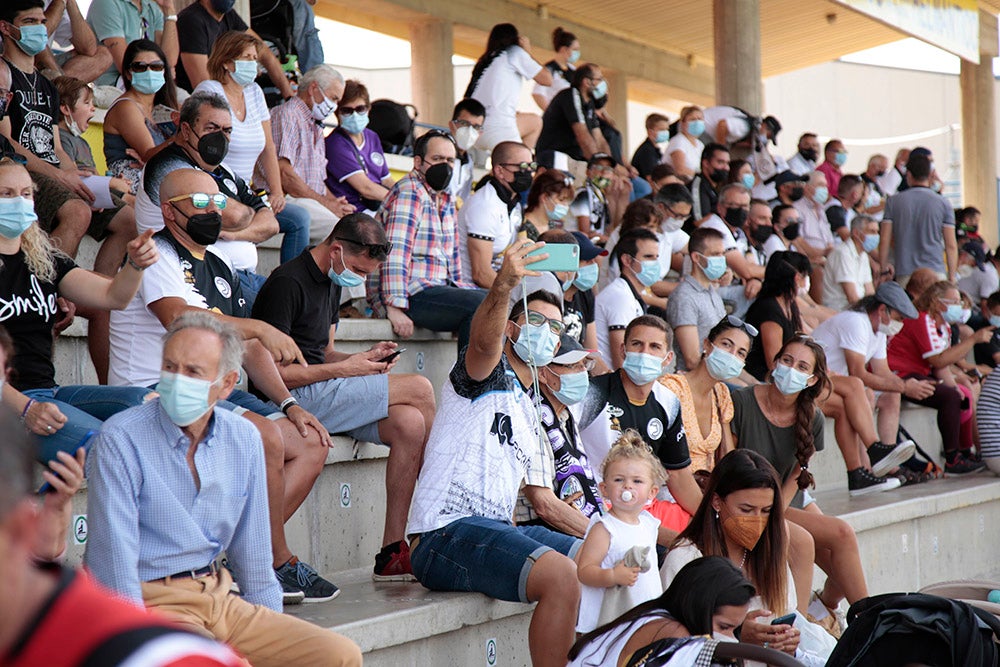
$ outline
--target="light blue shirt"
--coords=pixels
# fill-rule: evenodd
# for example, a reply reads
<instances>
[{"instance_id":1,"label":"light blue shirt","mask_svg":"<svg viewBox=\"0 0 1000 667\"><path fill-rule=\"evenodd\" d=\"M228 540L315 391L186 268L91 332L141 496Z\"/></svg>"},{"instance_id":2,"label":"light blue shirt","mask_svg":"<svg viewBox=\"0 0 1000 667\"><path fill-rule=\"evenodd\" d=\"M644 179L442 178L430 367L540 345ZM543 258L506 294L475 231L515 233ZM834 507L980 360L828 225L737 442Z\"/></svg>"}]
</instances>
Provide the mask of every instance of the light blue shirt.
<instances>
[{"instance_id":1,"label":"light blue shirt","mask_svg":"<svg viewBox=\"0 0 1000 667\"><path fill-rule=\"evenodd\" d=\"M90 531L84 562L102 584L141 604L141 582L158 579L183 571L204 568L224 551L246 601L282 611L282 593L272 568L271 545L263 447L260 436L250 422L225 410L216 409L206 434L195 450L194 461L201 484L198 489L186 459L190 441L154 400L122 412L105 421L87 459Z\"/></svg>"}]
</instances>

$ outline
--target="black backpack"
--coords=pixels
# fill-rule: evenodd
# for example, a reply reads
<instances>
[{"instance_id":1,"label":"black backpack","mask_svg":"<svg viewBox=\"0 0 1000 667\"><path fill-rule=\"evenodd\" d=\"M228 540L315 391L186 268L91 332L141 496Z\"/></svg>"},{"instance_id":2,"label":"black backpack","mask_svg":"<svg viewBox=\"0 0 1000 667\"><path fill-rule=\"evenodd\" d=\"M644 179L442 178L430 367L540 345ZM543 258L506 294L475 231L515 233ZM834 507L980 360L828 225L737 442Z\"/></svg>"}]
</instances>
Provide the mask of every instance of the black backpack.
<instances>
[{"instance_id":1,"label":"black backpack","mask_svg":"<svg viewBox=\"0 0 1000 667\"><path fill-rule=\"evenodd\" d=\"M375 132L380 137L383 153L406 154L406 149L413 149L415 120L418 114L416 108L410 104L402 104L386 99L372 101L369 113L369 128Z\"/></svg>"}]
</instances>

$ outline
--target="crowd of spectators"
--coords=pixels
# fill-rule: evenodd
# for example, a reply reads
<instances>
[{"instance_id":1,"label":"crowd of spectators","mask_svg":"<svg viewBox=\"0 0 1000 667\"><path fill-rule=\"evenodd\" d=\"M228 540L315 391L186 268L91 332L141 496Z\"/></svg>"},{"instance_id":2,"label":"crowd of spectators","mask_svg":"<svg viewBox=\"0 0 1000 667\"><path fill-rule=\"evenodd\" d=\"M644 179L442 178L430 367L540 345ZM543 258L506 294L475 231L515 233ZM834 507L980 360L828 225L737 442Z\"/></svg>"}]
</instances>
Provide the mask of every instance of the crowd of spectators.
<instances>
[{"instance_id":1,"label":"crowd of spectators","mask_svg":"<svg viewBox=\"0 0 1000 667\"><path fill-rule=\"evenodd\" d=\"M88 472L90 530L85 563L100 585L232 647L254 664L360 664L360 650L347 639L280 613L283 604L332 600L340 590L294 554L283 529L321 474L333 433L387 446L385 524L372 575L375 581L418 581L429 589L476 591L504 600L536 602L527 642L534 665L613 664L656 638L715 632L821 664L843 627L837 608L869 595L851 526L819 510L810 469L831 418L851 497L927 481L942 471L915 456L916 446L899 426L902 401L936 409L947 475L1000 470L999 381L1000 259L983 243L977 208L952 209L927 148L870 156L864 174L845 174L846 145L805 132L787 160L776 152L780 121L723 105L648 116L645 139L629 160L607 106L608 82L573 33L553 32L554 59L542 66L514 25L496 25L447 127L424 132L412 143L412 171L397 179L369 122L370 90L319 61L309 7L299 8L302 75L290 81L277 58L225 0L198 0L177 13L173 0L93 0L85 20L74 0L7 0L0 9L0 202L2 423L19 417L51 488L36 519L21 515L25 482L12 461L0 492L0 544L45 562L61 557L70 500ZM381 341L354 355L336 349L337 325L352 306L389 322L398 340L419 328L457 335L457 361L440 388L420 375L395 373L397 341ZM100 386L60 386L52 341L77 315L89 320L88 343ZM95 113L94 81L121 87L103 119L104 176L84 135ZM84 586L56 567L21 567L43 589ZM555 243L570 247L580 260L577 269L533 270ZM267 276L258 272L257 245L281 234L281 266ZM85 233L102 243L91 271L74 262ZM530 78L541 115L516 112L521 87ZM13 651L38 651L31 641L0 643L0 657ZM232 655L209 643L194 646L228 665ZM59 25L72 51L48 48ZM812 591L813 565L827 573L825 586ZM8 535L6 514L31 527ZM285 98L271 108L259 81Z\"/></svg>"}]
</instances>

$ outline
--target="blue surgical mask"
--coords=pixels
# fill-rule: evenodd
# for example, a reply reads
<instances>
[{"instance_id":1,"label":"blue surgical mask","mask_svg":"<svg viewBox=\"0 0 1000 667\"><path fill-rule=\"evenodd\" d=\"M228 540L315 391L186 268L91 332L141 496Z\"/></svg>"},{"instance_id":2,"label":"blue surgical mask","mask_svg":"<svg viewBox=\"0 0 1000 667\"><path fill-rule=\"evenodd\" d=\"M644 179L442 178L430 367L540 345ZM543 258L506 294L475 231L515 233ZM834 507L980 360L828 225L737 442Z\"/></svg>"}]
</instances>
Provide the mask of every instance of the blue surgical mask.
<instances>
[{"instance_id":1,"label":"blue surgical mask","mask_svg":"<svg viewBox=\"0 0 1000 667\"><path fill-rule=\"evenodd\" d=\"M562 203L557 203L550 211L547 207L546 210L547 218L551 221L559 221L565 218L569 211L569 206Z\"/></svg>"},{"instance_id":2,"label":"blue surgical mask","mask_svg":"<svg viewBox=\"0 0 1000 667\"><path fill-rule=\"evenodd\" d=\"M808 375L789 366L779 363L775 367L771 374L772 379L775 385L783 395L789 395L796 394L804 390L808 385L808 381L813 375Z\"/></svg>"},{"instance_id":3,"label":"blue surgical mask","mask_svg":"<svg viewBox=\"0 0 1000 667\"><path fill-rule=\"evenodd\" d=\"M350 288L359 286L364 283L364 278L347 268L342 255L341 260L343 269L342 273L336 273L332 266L328 272L328 276L333 283L341 287Z\"/></svg>"},{"instance_id":4,"label":"blue surgical mask","mask_svg":"<svg viewBox=\"0 0 1000 667\"><path fill-rule=\"evenodd\" d=\"M539 368L547 365L552 361L559 340L546 322L540 325L527 324L520 326L520 333L513 345L514 352L524 362Z\"/></svg>"},{"instance_id":5,"label":"blue surgical mask","mask_svg":"<svg viewBox=\"0 0 1000 667\"><path fill-rule=\"evenodd\" d=\"M880 234L865 234L862 245L865 252L869 253L878 248L880 240Z\"/></svg>"},{"instance_id":6,"label":"blue surgical mask","mask_svg":"<svg viewBox=\"0 0 1000 667\"><path fill-rule=\"evenodd\" d=\"M592 92L592 96L596 99L600 99L604 98L607 94L608 90L608 84L606 80L602 80L594 86Z\"/></svg>"},{"instance_id":7,"label":"blue surgical mask","mask_svg":"<svg viewBox=\"0 0 1000 667\"><path fill-rule=\"evenodd\" d=\"M962 322L963 314L963 308L961 304L949 304L943 316L945 321L950 324L953 324Z\"/></svg>"},{"instance_id":8,"label":"blue surgical mask","mask_svg":"<svg viewBox=\"0 0 1000 667\"><path fill-rule=\"evenodd\" d=\"M708 280L713 281L719 280L725 273L727 269L727 262L725 256L705 256L706 264L704 267L700 267Z\"/></svg>"},{"instance_id":9,"label":"blue surgical mask","mask_svg":"<svg viewBox=\"0 0 1000 667\"><path fill-rule=\"evenodd\" d=\"M655 143L665 143L669 141L670 137L669 130L661 130L656 133Z\"/></svg>"},{"instance_id":10,"label":"blue surgical mask","mask_svg":"<svg viewBox=\"0 0 1000 667\"><path fill-rule=\"evenodd\" d=\"M696 138L700 137L705 131L705 122L702 120L693 120L687 122L687 132L691 135Z\"/></svg>"},{"instance_id":11,"label":"blue surgical mask","mask_svg":"<svg viewBox=\"0 0 1000 667\"><path fill-rule=\"evenodd\" d=\"M45 25L37 24L25 25L20 27L21 38L17 42L18 46L29 56L34 56L44 50L48 42L48 33Z\"/></svg>"},{"instance_id":12,"label":"blue surgical mask","mask_svg":"<svg viewBox=\"0 0 1000 667\"><path fill-rule=\"evenodd\" d=\"M753 174L745 174L741 177L741 181L744 186L748 189L752 189L755 184L755 178Z\"/></svg>"},{"instance_id":13,"label":"blue surgical mask","mask_svg":"<svg viewBox=\"0 0 1000 667\"><path fill-rule=\"evenodd\" d=\"M160 381L157 387L157 391L160 395L159 402L173 423L180 427L188 426L206 414L214 406L209 403L209 396L210 388L214 383L207 380L193 378L180 374L165 371L161 371Z\"/></svg>"},{"instance_id":14,"label":"blue surgical mask","mask_svg":"<svg viewBox=\"0 0 1000 667\"><path fill-rule=\"evenodd\" d=\"M744 365L744 361L731 353L715 346L712 351L706 358L706 366L709 373L713 378L719 381L726 381L738 376L743 371Z\"/></svg>"},{"instance_id":15,"label":"blue surgical mask","mask_svg":"<svg viewBox=\"0 0 1000 667\"><path fill-rule=\"evenodd\" d=\"M837 166L842 166L846 163L848 155L846 151L840 151L835 154L835 162Z\"/></svg>"},{"instance_id":16,"label":"blue surgical mask","mask_svg":"<svg viewBox=\"0 0 1000 667\"><path fill-rule=\"evenodd\" d=\"M256 60L235 60L235 69L231 74L234 81L240 86L245 87L253 83L257 76L258 65Z\"/></svg>"},{"instance_id":17,"label":"blue surgical mask","mask_svg":"<svg viewBox=\"0 0 1000 667\"><path fill-rule=\"evenodd\" d=\"M642 386L654 381L664 373L663 366L664 359L650 354L635 352L627 352L622 367L634 384Z\"/></svg>"},{"instance_id":18,"label":"blue surgical mask","mask_svg":"<svg viewBox=\"0 0 1000 667\"><path fill-rule=\"evenodd\" d=\"M659 260L644 260L640 262L642 268L637 272L636 277L642 285L649 287L661 279Z\"/></svg>"},{"instance_id":19,"label":"blue surgical mask","mask_svg":"<svg viewBox=\"0 0 1000 667\"><path fill-rule=\"evenodd\" d=\"M581 371L573 373L560 375L560 388L557 390L553 390L553 394L563 405L568 406L578 403L585 397L589 387L589 374L585 371Z\"/></svg>"},{"instance_id":20,"label":"blue surgical mask","mask_svg":"<svg viewBox=\"0 0 1000 667\"><path fill-rule=\"evenodd\" d=\"M1000 327L1000 316L996 315L991 315L989 318L989 325L996 327Z\"/></svg>"},{"instance_id":21,"label":"blue surgical mask","mask_svg":"<svg viewBox=\"0 0 1000 667\"><path fill-rule=\"evenodd\" d=\"M354 113L342 115L340 119L340 125L346 131L351 134L360 134L368 125L369 121L368 112L360 113L354 112Z\"/></svg>"},{"instance_id":22,"label":"blue surgical mask","mask_svg":"<svg viewBox=\"0 0 1000 667\"><path fill-rule=\"evenodd\" d=\"M564 292L568 291L573 285L574 284L574 280L572 278L560 284L563 291Z\"/></svg>"},{"instance_id":23,"label":"blue surgical mask","mask_svg":"<svg viewBox=\"0 0 1000 667\"><path fill-rule=\"evenodd\" d=\"M829 197L829 189L825 186L820 186L815 189L813 200L820 205L825 204Z\"/></svg>"},{"instance_id":24,"label":"blue surgical mask","mask_svg":"<svg viewBox=\"0 0 1000 667\"><path fill-rule=\"evenodd\" d=\"M579 290L584 291L590 290L596 285L599 275L599 268L597 264L579 266L575 277L573 283Z\"/></svg>"},{"instance_id":25,"label":"blue surgical mask","mask_svg":"<svg viewBox=\"0 0 1000 667\"><path fill-rule=\"evenodd\" d=\"M33 200L25 197L13 197L9 198L0 198L0 235L9 239L19 238L38 218L33 205Z\"/></svg>"},{"instance_id":26,"label":"blue surgical mask","mask_svg":"<svg viewBox=\"0 0 1000 667\"><path fill-rule=\"evenodd\" d=\"M582 52L578 49L575 50L572 50L568 59L569 64L574 64L579 61Z\"/></svg>"},{"instance_id":27,"label":"blue surgical mask","mask_svg":"<svg viewBox=\"0 0 1000 667\"><path fill-rule=\"evenodd\" d=\"M165 84L165 76L164 72L157 72L150 70L142 72L136 72L132 73L131 86L140 93L147 94L154 94L160 90Z\"/></svg>"}]
</instances>

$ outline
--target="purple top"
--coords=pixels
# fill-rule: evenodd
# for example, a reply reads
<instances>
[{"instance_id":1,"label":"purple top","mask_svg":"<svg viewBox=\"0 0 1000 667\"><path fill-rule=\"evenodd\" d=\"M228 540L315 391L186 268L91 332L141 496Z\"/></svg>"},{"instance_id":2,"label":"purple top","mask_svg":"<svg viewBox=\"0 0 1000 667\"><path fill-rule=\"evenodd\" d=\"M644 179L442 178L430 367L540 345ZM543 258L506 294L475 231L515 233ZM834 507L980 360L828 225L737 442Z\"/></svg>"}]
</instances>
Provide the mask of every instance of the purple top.
<instances>
[{"instance_id":1,"label":"purple top","mask_svg":"<svg viewBox=\"0 0 1000 667\"><path fill-rule=\"evenodd\" d=\"M367 128L363 130L364 143L359 148L349 136L339 130L330 133L325 140L325 147L327 159L327 169L326 183L334 196L344 196L350 204L355 205L359 211L369 208L362 201L361 195L350 185L346 182L347 178L356 173L365 173L372 182L380 184L385 177L389 175L389 169L382 151L380 137L373 131Z\"/></svg>"}]
</instances>

